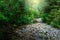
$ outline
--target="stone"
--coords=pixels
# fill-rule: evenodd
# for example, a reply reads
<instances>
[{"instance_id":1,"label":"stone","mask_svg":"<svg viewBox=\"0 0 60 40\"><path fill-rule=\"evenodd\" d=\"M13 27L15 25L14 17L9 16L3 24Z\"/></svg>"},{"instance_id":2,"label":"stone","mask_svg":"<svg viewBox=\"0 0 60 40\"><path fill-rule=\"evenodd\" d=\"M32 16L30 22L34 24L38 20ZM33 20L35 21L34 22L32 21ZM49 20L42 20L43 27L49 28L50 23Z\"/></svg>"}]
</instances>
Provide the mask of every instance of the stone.
<instances>
[{"instance_id":1,"label":"stone","mask_svg":"<svg viewBox=\"0 0 60 40\"><path fill-rule=\"evenodd\" d=\"M34 24L28 24L28 25L22 26L22 28L19 28L18 30L16 30L16 35L18 40L60 40L60 30L59 29L53 28L52 26L48 25L46 23L42 23L42 19L39 18L39 19L35 19L35 21L37 21L37 23L34 23ZM26 27L24 28L24 27ZM18 36L17 35L18 35Z\"/></svg>"}]
</instances>

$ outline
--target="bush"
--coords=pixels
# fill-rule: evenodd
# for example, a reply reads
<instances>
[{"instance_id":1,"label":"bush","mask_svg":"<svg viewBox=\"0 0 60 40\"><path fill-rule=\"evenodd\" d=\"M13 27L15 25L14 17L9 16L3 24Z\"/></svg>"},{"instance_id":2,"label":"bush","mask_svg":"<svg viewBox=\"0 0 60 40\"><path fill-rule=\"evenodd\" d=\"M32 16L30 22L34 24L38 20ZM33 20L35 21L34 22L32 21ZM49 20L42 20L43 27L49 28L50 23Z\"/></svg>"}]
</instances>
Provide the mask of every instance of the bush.
<instances>
[{"instance_id":1,"label":"bush","mask_svg":"<svg viewBox=\"0 0 60 40\"><path fill-rule=\"evenodd\" d=\"M59 6L60 2L59 0L52 1L54 0L50 1L52 0L50 0L49 4L45 9L44 13L42 14L43 18L43 21L49 24L49 25L53 25L52 26L60 29L60 4Z\"/></svg>"},{"instance_id":2,"label":"bush","mask_svg":"<svg viewBox=\"0 0 60 40\"><path fill-rule=\"evenodd\" d=\"M14 26L15 26L23 24L26 24L32 22L32 20L34 17L34 15L33 14L26 11L25 6L24 0L0 0L0 23L1 21L0 26L3 27L7 25Z\"/></svg>"},{"instance_id":3,"label":"bush","mask_svg":"<svg viewBox=\"0 0 60 40\"><path fill-rule=\"evenodd\" d=\"M19 25L32 23L34 18L34 14L27 11L25 7L25 1L23 0L0 0L0 29L2 29L4 33L4 34L0 33L0 35L3 34L2 35L6 35L7 38L9 38L7 34L5 33L9 33L9 35L12 34L13 30L14 32L14 28L19 26ZM3 39L5 40L4 37ZM2 37L1 35L0 38L1 37Z\"/></svg>"}]
</instances>

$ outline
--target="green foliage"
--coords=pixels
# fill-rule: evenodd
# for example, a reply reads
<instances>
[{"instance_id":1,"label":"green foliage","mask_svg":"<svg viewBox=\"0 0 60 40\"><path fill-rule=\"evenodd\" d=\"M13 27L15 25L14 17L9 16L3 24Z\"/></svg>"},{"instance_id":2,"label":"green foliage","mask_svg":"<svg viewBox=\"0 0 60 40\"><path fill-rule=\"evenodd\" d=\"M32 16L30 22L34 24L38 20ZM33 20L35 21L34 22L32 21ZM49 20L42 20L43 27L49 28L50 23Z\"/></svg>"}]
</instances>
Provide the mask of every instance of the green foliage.
<instances>
[{"instance_id":1,"label":"green foliage","mask_svg":"<svg viewBox=\"0 0 60 40\"><path fill-rule=\"evenodd\" d=\"M48 7L45 8L45 11L42 16L43 17L43 21L53 26L54 27L59 28L60 30L60 4L59 6L60 2L59 0L50 0L49 3Z\"/></svg>"},{"instance_id":2,"label":"green foliage","mask_svg":"<svg viewBox=\"0 0 60 40\"><path fill-rule=\"evenodd\" d=\"M8 30L11 34L12 31L10 30L14 30L12 29L19 26L19 25L32 23L34 18L34 14L30 12L27 11L25 7L25 0L0 0L0 29L3 29L3 32L5 30L6 32L6 29L8 33ZM1 38L3 34L1 32L0 34L0 38Z\"/></svg>"},{"instance_id":3,"label":"green foliage","mask_svg":"<svg viewBox=\"0 0 60 40\"><path fill-rule=\"evenodd\" d=\"M31 23L33 21L34 15L34 14L26 11L25 7L25 3L24 2L26 1L22 0L0 0L0 26L1 26L5 25L4 26L8 25L12 26L16 25L15 26L22 24L24 24Z\"/></svg>"}]
</instances>

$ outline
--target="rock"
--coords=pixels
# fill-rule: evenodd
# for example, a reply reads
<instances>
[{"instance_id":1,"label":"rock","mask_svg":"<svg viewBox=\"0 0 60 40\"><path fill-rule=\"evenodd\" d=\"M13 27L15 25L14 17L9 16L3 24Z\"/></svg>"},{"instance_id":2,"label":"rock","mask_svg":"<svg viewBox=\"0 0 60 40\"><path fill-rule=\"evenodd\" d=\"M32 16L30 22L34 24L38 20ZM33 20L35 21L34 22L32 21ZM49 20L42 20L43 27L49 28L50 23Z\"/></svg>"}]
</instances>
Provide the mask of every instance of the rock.
<instances>
[{"instance_id":1,"label":"rock","mask_svg":"<svg viewBox=\"0 0 60 40\"><path fill-rule=\"evenodd\" d=\"M42 18L35 18L34 21L40 23L42 22Z\"/></svg>"},{"instance_id":2,"label":"rock","mask_svg":"<svg viewBox=\"0 0 60 40\"><path fill-rule=\"evenodd\" d=\"M27 25L19 26L23 28L20 28L17 30L16 31L17 40L60 40L60 30L57 29L52 27L53 26L47 25L45 22L44 24L41 18L35 18L34 21L38 23L36 23Z\"/></svg>"},{"instance_id":3,"label":"rock","mask_svg":"<svg viewBox=\"0 0 60 40\"><path fill-rule=\"evenodd\" d=\"M49 25L48 25L44 23L36 23L34 24L25 25L24 27L26 27L21 29L16 30L17 38L18 36L19 40L60 40L60 30L54 28ZM23 27L23 26L22 26L22 27Z\"/></svg>"}]
</instances>

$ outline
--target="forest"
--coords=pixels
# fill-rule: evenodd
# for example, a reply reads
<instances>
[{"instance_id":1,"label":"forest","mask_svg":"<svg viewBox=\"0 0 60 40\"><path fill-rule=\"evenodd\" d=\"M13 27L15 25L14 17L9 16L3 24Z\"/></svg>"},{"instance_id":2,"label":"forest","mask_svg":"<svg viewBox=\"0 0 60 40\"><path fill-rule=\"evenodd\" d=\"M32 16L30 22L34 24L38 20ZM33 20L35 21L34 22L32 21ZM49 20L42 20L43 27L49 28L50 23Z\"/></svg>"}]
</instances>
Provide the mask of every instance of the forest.
<instances>
[{"instance_id":1,"label":"forest","mask_svg":"<svg viewBox=\"0 0 60 40\"><path fill-rule=\"evenodd\" d=\"M23 25L35 24L35 23L38 23L35 21L35 19L41 18L42 19L43 23L47 24L48 25L52 26L52 28L55 28L56 29L59 30L59 32L60 32L60 0L0 0L0 40L16 40L16 39L13 39L12 35L17 35L15 34L16 29L19 29L20 28L20 29L23 28ZM24 39L17 39L17 40L24 40ZM34 40L34 39L30 39L30 40ZM27 38L26 40L28 40ZM60 35L60 33L59 34ZM22 26L22 27L21 27ZM26 36L27 36L27 35ZM38 39L37 40L38 40ZM50 39L51 40L51 39ZM52 40L53 40L53 39ZM57 39L56 39L57 40ZM60 39L59 40L60 40Z\"/></svg>"}]
</instances>

